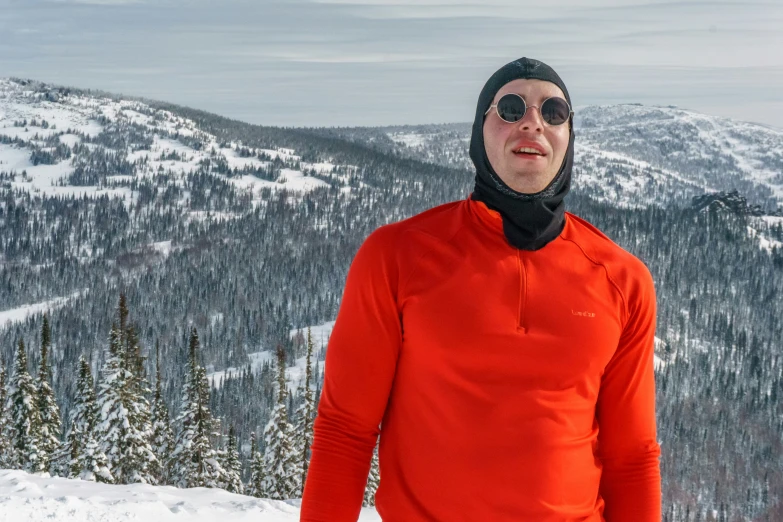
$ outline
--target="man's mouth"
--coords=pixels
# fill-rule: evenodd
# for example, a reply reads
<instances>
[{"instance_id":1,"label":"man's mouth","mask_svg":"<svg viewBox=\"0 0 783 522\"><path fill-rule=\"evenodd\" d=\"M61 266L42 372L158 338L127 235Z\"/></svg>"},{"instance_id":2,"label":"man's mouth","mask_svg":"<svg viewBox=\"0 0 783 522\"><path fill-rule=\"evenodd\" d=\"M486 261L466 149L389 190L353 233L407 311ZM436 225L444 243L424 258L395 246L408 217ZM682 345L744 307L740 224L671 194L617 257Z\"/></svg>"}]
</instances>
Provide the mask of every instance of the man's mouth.
<instances>
[{"instance_id":1,"label":"man's mouth","mask_svg":"<svg viewBox=\"0 0 783 522\"><path fill-rule=\"evenodd\" d=\"M515 155L522 156L544 156L541 152L533 148L527 147L522 147L513 151Z\"/></svg>"}]
</instances>

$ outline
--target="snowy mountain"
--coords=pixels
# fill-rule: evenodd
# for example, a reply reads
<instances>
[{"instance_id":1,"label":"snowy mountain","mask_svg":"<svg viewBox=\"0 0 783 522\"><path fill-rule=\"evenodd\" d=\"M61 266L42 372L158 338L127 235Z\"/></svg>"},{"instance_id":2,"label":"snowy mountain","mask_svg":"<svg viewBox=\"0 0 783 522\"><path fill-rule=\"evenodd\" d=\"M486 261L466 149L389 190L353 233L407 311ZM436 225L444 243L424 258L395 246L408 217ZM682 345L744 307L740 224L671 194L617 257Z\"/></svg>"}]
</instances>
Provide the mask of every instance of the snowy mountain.
<instances>
[{"instance_id":1,"label":"snowy mountain","mask_svg":"<svg viewBox=\"0 0 783 522\"><path fill-rule=\"evenodd\" d=\"M131 190L134 181L153 179L160 171L172 175L168 183L180 184L185 176L205 166L213 166L212 175L251 195L256 203L258 193L265 188L272 190L306 191L327 184L322 180L308 176L302 171L309 169L322 173L331 173L335 167L331 163L305 163L289 149L242 148L240 143L218 143L215 136L201 130L192 121L137 101L112 99L48 87L37 83L0 79L0 133L4 138L0 146L0 171L5 173L5 186L43 196L75 195L91 197L122 195L130 208L137 202L138 191ZM114 167L114 173L95 169L95 161L102 161ZM282 164L297 164L299 169L273 167L273 159ZM202 214L194 212L187 217L201 220Z\"/></svg>"},{"instance_id":2,"label":"snowy mountain","mask_svg":"<svg viewBox=\"0 0 783 522\"><path fill-rule=\"evenodd\" d=\"M706 115L673 107L647 107L639 105L589 106L574 116L579 170L578 181L594 195L610 201L615 200L623 202L681 200L707 192L739 190L750 202L770 211L783 205L783 132L760 125ZM628 193L636 194L636 198L628 197Z\"/></svg>"},{"instance_id":3,"label":"snowy mountain","mask_svg":"<svg viewBox=\"0 0 783 522\"><path fill-rule=\"evenodd\" d=\"M144 204L137 199L150 191L176 193L179 200L166 202L177 208L191 207L179 216L184 224L203 219L221 220L241 216L242 210L221 208L208 191L205 209L195 209L189 191L174 189L185 185L188 175L209 174L213 183L224 182L235 195L245 197L253 209L261 200L261 190L284 191L294 194L335 186L348 193L357 166L335 164L330 161L303 161L293 148L249 147L240 141L222 141L190 119L146 102L49 86L31 81L0 79L0 182L2 186L40 196L121 197L128 209ZM576 152L573 192L580 192L596 200L626 206L684 204L703 194L739 191L756 210L753 215L778 212L783 205L783 131L669 107L650 107L633 104L587 107L575 113ZM471 128L466 124L317 130L313 133L337 135L397 154L448 166L472 169L466 152ZM143 246L165 257L170 251L171 241L160 241ZM90 242L81 245L81 256L89 256Z\"/></svg>"},{"instance_id":4,"label":"snowy mountain","mask_svg":"<svg viewBox=\"0 0 783 522\"><path fill-rule=\"evenodd\" d=\"M50 312L52 388L65 421L73 409L82 355L96 377L104 362L120 293L124 293L138 337L137 365L150 381L161 370L161 400L174 416L182 407L182 390L188 376L190 328L198 328L199 355L212 413L221 420L221 442L233 426L239 444L243 482L251 479L251 433L265 447L262 435L277 407L274 356L281 347L285 363L283 379L289 415L305 403L303 384L306 328L311 325L315 344L311 388L316 401L323 381L325 353L350 263L363 240L378 227L468 195L474 183L467 154L468 124L339 129L297 129L256 126L168 103L13 79L0 80L0 357L11 377L15 350L22 339L27 347L31 374L41 360L42 311ZM618 244L644 261L654 276L658 301L655 360L666 520L687 520L717 512L731 520L773 520L783 505L783 455L779 449L779 397L783 396L783 374L779 354L783 323L783 216L781 212L781 131L667 107L620 105L579 109L576 120L577 164L568 210L589 220ZM55 513L96 507L104 490L47 497L62 487L60 481L5 473L0 489L0 513L29 513L21 485ZM139 508L168 510L179 505L203 519L217 513L183 496ZM168 496L170 488L107 486L131 494ZM237 513L253 513L259 503L249 498L235 505ZM160 368L155 362L155 346L160 349Z\"/></svg>"},{"instance_id":5,"label":"snowy mountain","mask_svg":"<svg viewBox=\"0 0 783 522\"><path fill-rule=\"evenodd\" d=\"M257 195L262 188L304 191L327 184L321 178L308 176L309 172L333 174L337 165L329 162L305 162L291 148L246 148L241 142L218 143L217 137L203 130L194 121L136 100L117 99L29 82L0 79L0 134L6 137L0 148L0 170L20 174L9 186L49 194L126 195L129 205L134 201L129 187L133 179L151 178L161 169L183 176L210 162L217 167L212 172L237 187ZM622 205L665 204L672 201L687 202L694 196L712 192L738 190L752 203L769 212L783 203L783 131L765 126L707 115L674 107L652 107L635 104L585 107L575 113L576 149L574 187L595 198ZM324 134L337 135L421 160L471 170L472 165L467 154L470 132L469 124L343 129L317 129ZM125 145L121 173L84 179L83 169L89 168L80 157L80 145L86 140L89 152L113 150L116 145ZM105 144L95 139L106 129L129 134L123 140ZM270 169L274 158L298 167ZM237 168L240 175L225 174Z\"/></svg>"}]
</instances>

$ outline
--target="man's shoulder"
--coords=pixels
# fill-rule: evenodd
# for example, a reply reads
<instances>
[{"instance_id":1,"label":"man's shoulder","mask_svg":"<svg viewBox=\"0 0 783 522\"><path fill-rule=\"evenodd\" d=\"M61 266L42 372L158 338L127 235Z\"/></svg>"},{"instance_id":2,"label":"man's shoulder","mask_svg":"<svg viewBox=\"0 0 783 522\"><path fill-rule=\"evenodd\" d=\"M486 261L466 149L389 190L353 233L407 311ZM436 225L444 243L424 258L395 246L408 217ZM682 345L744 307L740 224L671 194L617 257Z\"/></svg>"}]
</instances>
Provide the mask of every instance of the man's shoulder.
<instances>
[{"instance_id":1,"label":"man's shoulder","mask_svg":"<svg viewBox=\"0 0 783 522\"><path fill-rule=\"evenodd\" d=\"M396 267L402 274L412 270L420 257L437 245L449 242L463 224L461 209L463 201L458 200L435 206L404 219L382 225L369 234L360 247L360 251L375 263Z\"/></svg>"},{"instance_id":2,"label":"man's shoulder","mask_svg":"<svg viewBox=\"0 0 783 522\"><path fill-rule=\"evenodd\" d=\"M462 224L459 213L465 200L457 200L438 205L422 211L405 219L383 225L372 233L382 235L388 238L410 238L411 236L423 234L432 237L445 240L451 237Z\"/></svg>"},{"instance_id":3,"label":"man's shoulder","mask_svg":"<svg viewBox=\"0 0 783 522\"><path fill-rule=\"evenodd\" d=\"M567 211L567 218L570 222L569 233L564 238L578 245L585 255L593 262L604 266L610 278L625 291L630 285L634 286L640 282L652 282L651 274L645 262L615 242L597 227L583 218Z\"/></svg>"}]
</instances>

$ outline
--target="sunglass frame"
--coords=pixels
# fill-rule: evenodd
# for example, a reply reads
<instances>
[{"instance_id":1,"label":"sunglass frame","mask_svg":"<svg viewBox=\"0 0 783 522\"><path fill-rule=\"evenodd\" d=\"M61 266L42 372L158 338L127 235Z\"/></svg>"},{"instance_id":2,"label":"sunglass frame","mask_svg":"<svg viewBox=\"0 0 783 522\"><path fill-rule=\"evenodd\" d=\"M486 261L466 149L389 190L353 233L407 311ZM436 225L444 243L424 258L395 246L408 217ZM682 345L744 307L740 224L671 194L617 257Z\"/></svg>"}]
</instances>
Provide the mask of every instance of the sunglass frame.
<instances>
[{"instance_id":1,"label":"sunglass frame","mask_svg":"<svg viewBox=\"0 0 783 522\"><path fill-rule=\"evenodd\" d=\"M505 93L498 101L498 103L490 105L490 106L484 114L485 118L494 107L496 113L501 120L507 123L517 123L522 119L523 119L529 108L537 108L541 113L541 108L537 106L528 105L522 96L516 93ZM520 117L519 120L513 121L508 121L501 116L497 108L499 102L505 97L510 95L518 97L522 102L525 108L525 110ZM542 107L548 100L556 98L562 100L569 109L568 116L563 122L557 124L553 124L546 121L542 113L542 119L544 123L550 126L558 126L570 121L574 113L567 101L563 98L559 96L554 96L544 100L541 104Z\"/></svg>"}]
</instances>

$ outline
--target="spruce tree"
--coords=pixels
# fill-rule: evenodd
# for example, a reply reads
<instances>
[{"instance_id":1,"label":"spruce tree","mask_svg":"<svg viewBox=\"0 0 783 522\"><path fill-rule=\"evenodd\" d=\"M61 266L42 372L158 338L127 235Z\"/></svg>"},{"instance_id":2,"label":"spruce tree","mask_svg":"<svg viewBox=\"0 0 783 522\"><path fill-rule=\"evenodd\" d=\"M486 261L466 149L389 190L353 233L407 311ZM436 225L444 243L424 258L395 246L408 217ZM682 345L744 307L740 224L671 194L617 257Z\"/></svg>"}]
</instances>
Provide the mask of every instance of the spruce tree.
<instances>
[{"instance_id":1,"label":"spruce tree","mask_svg":"<svg viewBox=\"0 0 783 522\"><path fill-rule=\"evenodd\" d=\"M14 364L14 374L8 390L11 419L10 441L12 445L12 463L14 468L21 469L30 472L41 472L45 470L40 448L40 416L37 404L37 395L34 381L28 372L24 341L20 338Z\"/></svg>"},{"instance_id":2,"label":"spruce tree","mask_svg":"<svg viewBox=\"0 0 783 522\"><path fill-rule=\"evenodd\" d=\"M10 410L8 402L8 394L7 377L5 365L0 360L0 469L5 469L12 468L14 464L11 441L11 430L12 424Z\"/></svg>"},{"instance_id":3,"label":"spruce tree","mask_svg":"<svg viewBox=\"0 0 783 522\"><path fill-rule=\"evenodd\" d=\"M193 413L193 406L195 393L194 378L196 371L194 353L197 347L193 345L197 339L191 336L188 361L180 401L180 412L175 421L177 432L175 446L171 455L172 469L172 484L178 487L188 487L191 482L192 466L191 446L195 431Z\"/></svg>"},{"instance_id":4,"label":"spruce tree","mask_svg":"<svg viewBox=\"0 0 783 522\"><path fill-rule=\"evenodd\" d=\"M117 316L119 321L119 332L125 332L128 326L128 322L129 312L127 305L127 299L125 293L121 292L119 296L119 300L117 312Z\"/></svg>"},{"instance_id":5,"label":"spruce tree","mask_svg":"<svg viewBox=\"0 0 783 522\"><path fill-rule=\"evenodd\" d=\"M179 487L219 487L226 479L226 474L217 458L218 454L212 445L211 438L219 434L219 420L212 417L209 407L209 385L204 368L198 364L199 350L199 340L197 330L193 326L190 338L188 367L181 402L181 410L177 419L178 433L175 449L172 454L173 468L173 483Z\"/></svg>"},{"instance_id":6,"label":"spruce tree","mask_svg":"<svg viewBox=\"0 0 783 522\"><path fill-rule=\"evenodd\" d=\"M47 315L44 315L41 333L41 357L36 385L37 391L37 405L41 422L39 435L41 439L39 443L41 464L43 470L50 470L52 457L60 445L60 435L62 430L60 412L51 386L52 376L48 361L49 351L51 344L51 337L48 319Z\"/></svg>"},{"instance_id":7,"label":"spruce tree","mask_svg":"<svg viewBox=\"0 0 783 522\"><path fill-rule=\"evenodd\" d=\"M251 436L250 471L250 480L248 485L247 494L254 497L261 498L265 497L264 490L264 481L265 477L263 453L260 452L257 445L256 434L252 431Z\"/></svg>"},{"instance_id":8,"label":"spruce tree","mask_svg":"<svg viewBox=\"0 0 783 522\"><path fill-rule=\"evenodd\" d=\"M285 376L285 356L282 346L278 345L277 354L277 378L278 390L277 401L264 433L265 441L264 467L265 469L264 496L273 499L287 499L296 496L300 488L299 482L301 478L300 464L294 450L293 428L289 422L286 407L287 390Z\"/></svg>"},{"instance_id":9,"label":"spruce tree","mask_svg":"<svg viewBox=\"0 0 783 522\"><path fill-rule=\"evenodd\" d=\"M152 408L152 448L158 460L151 469L159 484L170 484L170 477L171 471L170 456L173 449L173 433L170 424L170 420L168 410L162 396L162 390L160 366L159 345L156 341L156 376L155 393Z\"/></svg>"},{"instance_id":10,"label":"spruce tree","mask_svg":"<svg viewBox=\"0 0 783 522\"><path fill-rule=\"evenodd\" d=\"M311 360L313 349L313 341L310 327L308 327L307 334L307 342L306 365L305 381L300 389L303 400L296 412L294 429L295 435L295 450L299 460L299 464L302 472L300 480L300 489L298 496L302 496L306 479L310 456L310 448L312 444L313 434L313 423L315 414L313 392L310 386L312 375L311 364Z\"/></svg>"},{"instance_id":11,"label":"spruce tree","mask_svg":"<svg viewBox=\"0 0 783 522\"><path fill-rule=\"evenodd\" d=\"M127 322L127 309L123 309L123 300L121 295L121 304L119 312L120 324L125 326L125 331L118 329L116 323L112 324L105 361L101 373L101 382L98 388L97 402L99 415L96 430L96 438L99 446L106 456L109 470L116 483L139 483L156 484L157 482L150 470L156 463L157 459L150 444L152 435L149 414L150 406L144 395L149 392L143 379L133 374L129 367L129 354L136 350L134 332Z\"/></svg>"},{"instance_id":12,"label":"spruce tree","mask_svg":"<svg viewBox=\"0 0 783 522\"><path fill-rule=\"evenodd\" d=\"M70 469L72 476L84 480L108 483L113 483L114 479L108 467L108 460L95 436L98 414L92 374L90 364L81 356L79 362L79 378L77 382L77 393L71 417L71 426L69 434L71 454Z\"/></svg>"},{"instance_id":13,"label":"spruce tree","mask_svg":"<svg viewBox=\"0 0 783 522\"><path fill-rule=\"evenodd\" d=\"M375 505L375 496L380 480L379 459L378 452L380 447L376 444L373 452L370 469L364 495L363 506L367 507Z\"/></svg>"},{"instance_id":14,"label":"spruce tree","mask_svg":"<svg viewBox=\"0 0 783 522\"><path fill-rule=\"evenodd\" d=\"M79 475L78 461L79 449L84 437L81 433L76 433L69 427L66 435L65 440L61 442L57 449L51 456L51 463L50 467L51 471L54 475L66 478L73 478Z\"/></svg>"},{"instance_id":15,"label":"spruce tree","mask_svg":"<svg viewBox=\"0 0 783 522\"><path fill-rule=\"evenodd\" d=\"M116 323L112 323L109 340L101 373L96 402L98 410L98 414L95 432L97 443L107 458L108 468L118 483L124 483L125 475L123 468L127 466L125 461L126 445L126 431L130 424L127 410L123 404L128 386L128 376L123 367L122 354L120 336Z\"/></svg>"},{"instance_id":16,"label":"spruce tree","mask_svg":"<svg viewBox=\"0 0 783 522\"><path fill-rule=\"evenodd\" d=\"M114 483L115 480L108 466L108 461L104 452L93 436L87 435L84 448L79 456L78 465L81 471L79 477L81 480L93 481L105 483Z\"/></svg>"},{"instance_id":17,"label":"spruce tree","mask_svg":"<svg viewBox=\"0 0 783 522\"><path fill-rule=\"evenodd\" d=\"M221 463L225 473L225 482L220 486L230 492L241 494L243 493L243 485L241 479L241 464L239 456L235 431L232 425L229 430L228 439Z\"/></svg>"},{"instance_id":18,"label":"spruce tree","mask_svg":"<svg viewBox=\"0 0 783 522\"><path fill-rule=\"evenodd\" d=\"M147 378L145 367L145 359L142 355L141 345L139 339L138 330L135 324L129 324L126 328L126 346L128 366L129 370L135 378L137 385L143 385Z\"/></svg>"},{"instance_id":19,"label":"spruce tree","mask_svg":"<svg viewBox=\"0 0 783 522\"><path fill-rule=\"evenodd\" d=\"M127 393L127 406L131 428L129 435L128 459L135 472L135 476L128 479L132 483L139 482L153 484L157 484L157 480L152 470L160 467L157 457L152 447L153 435L151 412L151 406L147 398L151 393L144 368L144 359L141 354L141 345L139 341L137 325L126 323L126 329L122 332L123 338L125 369L128 376L129 389Z\"/></svg>"},{"instance_id":20,"label":"spruce tree","mask_svg":"<svg viewBox=\"0 0 783 522\"><path fill-rule=\"evenodd\" d=\"M79 371L73 405L69 414L69 425L65 440L59 452L58 468L61 475L70 478L80 477L85 470L82 463L86 460L106 461L106 456L100 453L100 448L90 450L94 455L88 459L86 454L89 441L96 443L95 432L98 414L94 389L94 383L90 365L82 355L78 361Z\"/></svg>"}]
</instances>

